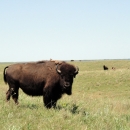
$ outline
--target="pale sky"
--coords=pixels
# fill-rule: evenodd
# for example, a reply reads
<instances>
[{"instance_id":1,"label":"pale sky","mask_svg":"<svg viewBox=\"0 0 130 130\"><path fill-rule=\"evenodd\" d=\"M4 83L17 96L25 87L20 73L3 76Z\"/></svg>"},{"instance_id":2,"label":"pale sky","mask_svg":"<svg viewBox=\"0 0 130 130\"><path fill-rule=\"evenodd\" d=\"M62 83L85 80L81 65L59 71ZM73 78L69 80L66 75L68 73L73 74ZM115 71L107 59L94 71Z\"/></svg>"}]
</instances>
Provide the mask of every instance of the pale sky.
<instances>
[{"instance_id":1,"label":"pale sky","mask_svg":"<svg viewBox=\"0 0 130 130\"><path fill-rule=\"evenodd\" d=\"M50 58L60 60L82 60L105 59L126 59L130 58L130 0L1 0L0 3L0 62L12 62L49 60Z\"/></svg>"}]
</instances>

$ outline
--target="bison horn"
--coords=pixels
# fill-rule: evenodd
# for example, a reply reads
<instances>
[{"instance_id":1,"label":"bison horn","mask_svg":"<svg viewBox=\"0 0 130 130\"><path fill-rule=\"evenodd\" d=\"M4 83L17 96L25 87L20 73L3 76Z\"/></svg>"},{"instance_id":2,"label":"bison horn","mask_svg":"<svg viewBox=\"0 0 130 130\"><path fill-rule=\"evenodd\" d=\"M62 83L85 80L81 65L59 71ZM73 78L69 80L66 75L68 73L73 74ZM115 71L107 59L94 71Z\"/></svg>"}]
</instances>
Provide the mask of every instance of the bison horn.
<instances>
[{"instance_id":1,"label":"bison horn","mask_svg":"<svg viewBox=\"0 0 130 130\"><path fill-rule=\"evenodd\" d=\"M56 70L60 75L61 71L61 70L58 69L59 64L58 66L57 64Z\"/></svg>"},{"instance_id":2,"label":"bison horn","mask_svg":"<svg viewBox=\"0 0 130 130\"><path fill-rule=\"evenodd\" d=\"M79 68L77 66L76 69L75 74L77 74L79 70Z\"/></svg>"}]
</instances>

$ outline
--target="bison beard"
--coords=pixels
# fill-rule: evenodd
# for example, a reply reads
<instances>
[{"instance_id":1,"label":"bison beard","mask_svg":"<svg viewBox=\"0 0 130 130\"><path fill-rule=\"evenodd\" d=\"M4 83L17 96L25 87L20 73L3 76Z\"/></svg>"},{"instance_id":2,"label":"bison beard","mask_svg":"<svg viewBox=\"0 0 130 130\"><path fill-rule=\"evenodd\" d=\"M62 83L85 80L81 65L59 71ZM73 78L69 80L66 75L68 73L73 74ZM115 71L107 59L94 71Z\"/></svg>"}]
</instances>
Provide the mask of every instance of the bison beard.
<instances>
[{"instance_id":1,"label":"bison beard","mask_svg":"<svg viewBox=\"0 0 130 130\"><path fill-rule=\"evenodd\" d=\"M72 89L73 79L78 73L79 69L72 65L65 62L60 62L60 63L52 61L39 61L41 62L25 63L21 63L15 64L5 67L3 74L5 83L8 83L9 87L8 91L6 93L6 100L9 101L11 96L16 104L18 104L19 88L20 88L27 94L31 96L43 96L43 100L45 107L49 108L54 107L55 109L57 101L57 100L61 98L63 94L67 93L65 94L71 95L72 93Z\"/></svg>"}]
</instances>

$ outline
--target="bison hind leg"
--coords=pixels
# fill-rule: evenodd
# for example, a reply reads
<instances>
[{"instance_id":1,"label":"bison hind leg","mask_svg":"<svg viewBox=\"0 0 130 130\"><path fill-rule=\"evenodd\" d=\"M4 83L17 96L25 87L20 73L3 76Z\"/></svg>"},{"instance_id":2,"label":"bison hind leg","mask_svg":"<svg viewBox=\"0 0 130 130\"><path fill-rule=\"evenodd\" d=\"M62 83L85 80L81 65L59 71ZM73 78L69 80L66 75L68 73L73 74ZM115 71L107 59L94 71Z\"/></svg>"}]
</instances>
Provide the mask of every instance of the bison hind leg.
<instances>
[{"instance_id":1,"label":"bison hind leg","mask_svg":"<svg viewBox=\"0 0 130 130\"><path fill-rule=\"evenodd\" d=\"M19 103L18 100L19 92L18 94L18 89L14 89L12 95L12 97L16 105L20 104Z\"/></svg>"},{"instance_id":2,"label":"bison hind leg","mask_svg":"<svg viewBox=\"0 0 130 130\"><path fill-rule=\"evenodd\" d=\"M6 101L9 101L10 99L11 93L9 89L6 93Z\"/></svg>"},{"instance_id":3,"label":"bison hind leg","mask_svg":"<svg viewBox=\"0 0 130 130\"><path fill-rule=\"evenodd\" d=\"M15 104L18 104L18 89L14 89L12 86L12 88L10 87L8 91L6 93L6 101L9 101L11 96L12 96L13 101L14 99Z\"/></svg>"}]
</instances>

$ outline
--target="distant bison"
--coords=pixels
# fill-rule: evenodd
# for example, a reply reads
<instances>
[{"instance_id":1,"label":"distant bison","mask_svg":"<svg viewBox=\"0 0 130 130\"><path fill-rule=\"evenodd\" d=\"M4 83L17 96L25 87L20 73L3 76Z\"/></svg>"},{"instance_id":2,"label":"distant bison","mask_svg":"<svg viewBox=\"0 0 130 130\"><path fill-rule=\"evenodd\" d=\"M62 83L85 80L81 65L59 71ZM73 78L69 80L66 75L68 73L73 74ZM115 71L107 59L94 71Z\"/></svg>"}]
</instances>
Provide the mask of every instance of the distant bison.
<instances>
[{"instance_id":1,"label":"distant bison","mask_svg":"<svg viewBox=\"0 0 130 130\"><path fill-rule=\"evenodd\" d=\"M57 100L61 98L63 94L67 94L70 95L72 94L72 90L73 78L77 75L79 70L78 67L76 67L70 64L65 62L61 62L55 61L50 60L50 61L31 62L25 63L19 63L8 66L4 68L4 70L3 74L5 83L8 83L9 87L9 88L6 94L6 100L9 101L11 96L16 104L18 104L19 88L21 88L27 95L34 96L43 96L43 101L46 108L56 107Z\"/></svg>"},{"instance_id":2,"label":"distant bison","mask_svg":"<svg viewBox=\"0 0 130 130\"><path fill-rule=\"evenodd\" d=\"M112 66L112 70L115 70L117 68L113 67Z\"/></svg>"},{"instance_id":3,"label":"distant bison","mask_svg":"<svg viewBox=\"0 0 130 130\"><path fill-rule=\"evenodd\" d=\"M103 64L103 69L106 70L108 70L108 67L104 65Z\"/></svg>"}]
</instances>

